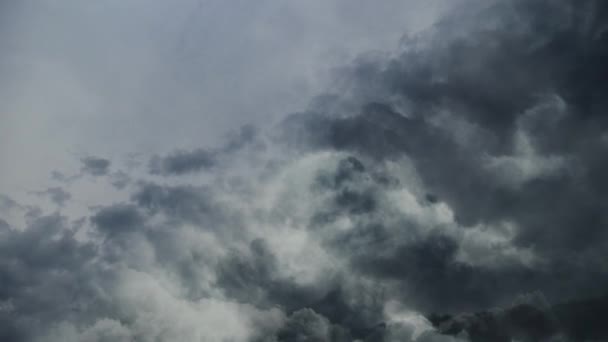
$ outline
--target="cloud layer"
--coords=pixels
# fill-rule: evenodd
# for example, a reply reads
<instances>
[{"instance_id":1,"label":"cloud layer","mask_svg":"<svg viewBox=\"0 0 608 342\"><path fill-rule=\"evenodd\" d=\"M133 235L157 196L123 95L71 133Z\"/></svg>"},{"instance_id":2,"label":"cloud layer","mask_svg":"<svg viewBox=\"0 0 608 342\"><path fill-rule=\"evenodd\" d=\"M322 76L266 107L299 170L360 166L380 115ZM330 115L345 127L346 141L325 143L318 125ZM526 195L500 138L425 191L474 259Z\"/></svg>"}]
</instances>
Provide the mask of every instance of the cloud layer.
<instances>
[{"instance_id":1,"label":"cloud layer","mask_svg":"<svg viewBox=\"0 0 608 342\"><path fill-rule=\"evenodd\" d=\"M576 341L608 338L598 319L608 308L604 294L608 284L608 213L608 159L607 81L608 7L602 1L544 0L534 2L514 0L466 5L421 34L404 38L396 51L366 55L336 71L334 86L313 100L306 111L292 114L273 127L243 127L216 148L184 149L142 157L123 169L108 159L92 156L82 157L80 173L64 185L103 184L101 192L118 191L124 199L107 204L86 207L87 215L71 213L68 205L82 197L56 186L39 193L57 204L54 214L0 196L0 340L13 341L434 341Z\"/></svg>"}]
</instances>

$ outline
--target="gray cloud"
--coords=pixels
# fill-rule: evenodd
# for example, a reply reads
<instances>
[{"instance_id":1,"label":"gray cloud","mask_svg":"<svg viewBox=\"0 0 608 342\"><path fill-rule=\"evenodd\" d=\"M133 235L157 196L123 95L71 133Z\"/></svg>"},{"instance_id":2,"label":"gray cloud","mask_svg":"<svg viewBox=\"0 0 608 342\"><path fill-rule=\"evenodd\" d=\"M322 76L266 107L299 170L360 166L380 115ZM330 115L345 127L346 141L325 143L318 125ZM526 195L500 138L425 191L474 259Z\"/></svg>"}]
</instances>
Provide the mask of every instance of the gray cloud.
<instances>
[{"instance_id":1,"label":"gray cloud","mask_svg":"<svg viewBox=\"0 0 608 342\"><path fill-rule=\"evenodd\" d=\"M91 218L92 223L97 226L98 229L104 232L108 232L110 234L117 234L123 231L128 231L140 229L144 226L144 219L135 206L123 204L117 204L103 208L93 216Z\"/></svg>"},{"instance_id":2,"label":"gray cloud","mask_svg":"<svg viewBox=\"0 0 608 342\"><path fill-rule=\"evenodd\" d=\"M198 171L212 167L216 162L215 154L203 149L199 149L192 151L177 151L170 155L163 158L157 157L153 158L150 163L150 169L153 174L183 174Z\"/></svg>"},{"instance_id":3,"label":"gray cloud","mask_svg":"<svg viewBox=\"0 0 608 342\"><path fill-rule=\"evenodd\" d=\"M256 129L250 125L242 126L239 131L230 135L221 147L213 150L203 149L197 149L190 151L178 150L164 157L154 156L149 163L149 168L152 174L163 175L182 175L208 169L217 166L222 160L227 158L253 141L256 135Z\"/></svg>"},{"instance_id":4,"label":"gray cloud","mask_svg":"<svg viewBox=\"0 0 608 342\"><path fill-rule=\"evenodd\" d=\"M545 304L525 302L507 308L459 315L452 317L448 315L444 316L434 316L430 318L443 334L454 335L465 333L470 337L471 341L510 341L514 339L526 341L578 340L600 340L605 338L607 332L601 321L602 312L606 310L608 302L605 297L566 302L553 306L549 306Z\"/></svg>"},{"instance_id":5,"label":"gray cloud","mask_svg":"<svg viewBox=\"0 0 608 342\"><path fill-rule=\"evenodd\" d=\"M72 218L60 214L46 215L39 208L20 228L0 218L0 338L17 341L352 341L534 341L606 339L606 332L598 317L605 317L607 200L606 171L607 128L604 73L607 50L607 6L592 0L587 7L569 0L531 2L516 0L480 5L472 2L424 33L404 38L398 52L367 55L337 71L334 85L304 112L292 114L266 130L245 126L214 148L205 147L154 152L146 172L110 173L110 159L83 157L81 172L107 178L124 198L90 208L92 212ZM0 203L3 215L19 205L4 195ZM531 292L540 293L541 302L517 299ZM180 48L189 49L190 37L185 37Z\"/></svg>"},{"instance_id":6,"label":"gray cloud","mask_svg":"<svg viewBox=\"0 0 608 342\"><path fill-rule=\"evenodd\" d=\"M125 188L130 184L131 180L131 179L128 174L122 171L118 171L111 174L110 175L110 181L111 183L116 189L121 190Z\"/></svg>"},{"instance_id":7,"label":"gray cloud","mask_svg":"<svg viewBox=\"0 0 608 342\"><path fill-rule=\"evenodd\" d=\"M217 203L214 198L213 189L204 187L186 186L166 186L150 183L145 183L132 196L133 201L151 214L163 213L173 220L198 224L204 222L210 224L212 229L223 229L220 226L222 221L229 219L227 211L229 209L222 206Z\"/></svg>"},{"instance_id":8,"label":"gray cloud","mask_svg":"<svg viewBox=\"0 0 608 342\"><path fill-rule=\"evenodd\" d=\"M49 188L46 190L41 192L37 192L35 193L41 196L47 196L54 203L59 206L63 206L66 202L67 201L71 199L71 194L68 192L59 187L51 187L53 188Z\"/></svg>"},{"instance_id":9,"label":"gray cloud","mask_svg":"<svg viewBox=\"0 0 608 342\"><path fill-rule=\"evenodd\" d=\"M101 176L105 175L109 172L110 162L109 160L103 158L95 157L89 156L91 157L86 157L81 159L82 165L81 171L88 174L95 176Z\"/></svg>"},{"instance_id":10,"label":"gray cloud","mask_svg":"<svg viewBox=\"0 0 608 342\"><path fill-rule=\"evenodd\" d=\"M285 122L288 137L298 145L297 139L315 142L317 147L355 152L379 160L395 160L405 155L412 160L429 192L453 208L458 222L465 226L513 221L519 228L513 244L523 247L531 246L555 270L569 267L580 281L571 280L573 296L584 283L601 292L606 278L596 278L598 286L587 283L586 268L603 255L605 216L603 182L597 177L606 164L603 157L605 128L604 110L605 105L600 97L586 96L602 90L605 82L583 76L603 73L603 65L592 63L578 66L581 59L593 61L605 55L603 20L605 8L596 1L593 12L586 12L572 2L540 2L535 5L517 2L492 6L481 13L467 14L461 18L449 19L438 26L435 39L422 49L405 50L398 58L360 63L353 68L349 81L359 87L352 97L371 98L374 102L363 106L359 112L336 117L319 111L292 116ZM463 19L475 24L456 25L454 21ZM521 28L513 31L506 29L517 25Z\"/></svg>"},{"instance_id":11,"label":"gray cloud","mask_svg":"<svg viewBox=\"0 0 608 342\"><path fill-rule=\"evenodd\" d=\"M3 194L0 194L0 209L3 213L7 211L16 207L19 207L19 204L11 198L10 197Z\"/></svg>"},{"instance_id":12,"label":"gray cloud","mask_svg":"<svg viewBox=\"0 0 608 342\"><path fill-rule=\"evenodd\" d=\"M348 341L352 340L347 331L342 330L339 326L332 326L330 322L324 317L316 313L310 309L302 309L295 312L289 317L284 326L277 334L279 341Z\"/></svg>"},{"instance_id":13,"label":"gray cloud","mask_svg":"<svg viewBox=\"0 0 608 342\"><path fill-rule=\"evenodd\" d=\"M25 231L3 230L0 251L3 261L0 267L3 281L0 287L0 299L4 305L1 313L0 335L7 341L29 340L37 334L43 333L55 319L66 319L71 316L78 315L88 316L92 313L85 309L95 301L95 297L90 297L92 289L86 285L96 278L87 267L96 253L92 245L78 243L63 227L66 223L65 218L55 215L37 218Z\"/></svg>"}]
</instances>

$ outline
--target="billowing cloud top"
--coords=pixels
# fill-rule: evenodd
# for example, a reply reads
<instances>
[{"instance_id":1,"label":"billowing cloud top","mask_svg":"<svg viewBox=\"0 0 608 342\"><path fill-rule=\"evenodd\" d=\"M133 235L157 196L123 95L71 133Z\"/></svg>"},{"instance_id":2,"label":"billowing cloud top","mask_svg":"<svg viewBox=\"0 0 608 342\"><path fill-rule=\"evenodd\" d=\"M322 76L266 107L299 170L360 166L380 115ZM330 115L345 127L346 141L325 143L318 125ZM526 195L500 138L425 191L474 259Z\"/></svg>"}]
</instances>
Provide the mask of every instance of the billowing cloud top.
<instances>
[{"instance_id":1,"label":"billowing cloud top","mask_svg":"<svg viewBox=\"0 0 608 342\"><path fill-rule=\"evenodd\" d=\"M89 155L80 158L75 177L54 169L53 184L33 193L54 203L51 211L1 195L0 199L0 341L418 341L608 341L608 330L603 322L608 306L608 115L608 5L601 1L547 0L510 0L487 3L467 2L421 33L405 37L394 51L366 54L335 71L333 82L302 111L285 116L277 125L244 126L216 146L125 155L122 162Z\"/></svg>"}]
</instances>

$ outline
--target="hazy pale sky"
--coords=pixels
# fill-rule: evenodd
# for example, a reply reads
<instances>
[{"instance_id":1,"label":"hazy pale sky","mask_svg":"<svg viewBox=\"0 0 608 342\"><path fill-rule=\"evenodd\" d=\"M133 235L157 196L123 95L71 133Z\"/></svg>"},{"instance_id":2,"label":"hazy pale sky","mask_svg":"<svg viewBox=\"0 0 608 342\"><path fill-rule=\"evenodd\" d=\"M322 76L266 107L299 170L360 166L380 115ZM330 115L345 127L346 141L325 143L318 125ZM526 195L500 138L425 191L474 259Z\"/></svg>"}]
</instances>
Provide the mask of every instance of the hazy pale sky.
<instances>
[{"instance_id":1,"label":"hazy pale sky","mask_svg":"<svg viewBox=\"0 0 608 342\"><path fill-rule=\"evenodd\" d=\"M220 137L244 124L267 125L294 111L303 110L311 98L330 87L332 68L344 65L360 54L375 50L382 51L395 48L403 35L428 28L451 2L444 0L388 0L377 6L368 1L291 1L269 0L260 1L180 0L175 1L113 0L86 2L73 0L15 1L2 1L0 79L0 159L12 161L0 164L0 189L17 196L27 190L35 191L47 185L49 170L69 170L77 166L78 158L89 154L121 158L130 153L161 153L177 148L190 148L216 143Z\"/></svg>"}]
</instances>

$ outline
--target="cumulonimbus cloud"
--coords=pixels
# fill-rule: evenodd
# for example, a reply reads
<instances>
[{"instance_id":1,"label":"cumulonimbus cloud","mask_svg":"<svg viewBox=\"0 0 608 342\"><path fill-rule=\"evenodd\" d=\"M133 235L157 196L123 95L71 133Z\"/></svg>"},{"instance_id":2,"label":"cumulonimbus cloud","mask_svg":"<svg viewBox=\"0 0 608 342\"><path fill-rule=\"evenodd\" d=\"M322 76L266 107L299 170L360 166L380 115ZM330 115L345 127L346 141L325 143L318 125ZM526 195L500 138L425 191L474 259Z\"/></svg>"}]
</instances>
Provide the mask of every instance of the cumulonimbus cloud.
<instances>
[{"instance_id":1,"label":"cumulonimbus cloud","mask_svg":"<svg viewBox=\"0 0 608 342\"><path fill-rule=\"evenodd\" d=\"M419 36L407 39L395 54L366 57L340 71L336 87L312 103L309 111L290 115L278 125L259 132L247 127L220 148L176 152L152 158L149 176L125 188L131 195L126 201L94 209L86 220L72 220L60 214L29 216L26 227L14 227L0 220L0 339L10 341L443 341L578 340L608 338L595 320L605 308L608 207L606 104L608 41L607 6L599 2L513 0L460 11ZM95 176L109 175L110 160L86 157L82 171ZM525 299L528 293L539 293L543 302ZM579 311L590 318L584 322L571 318ZM137 178L123 173L124 182Z\"/></svg>"}]
</instances>

